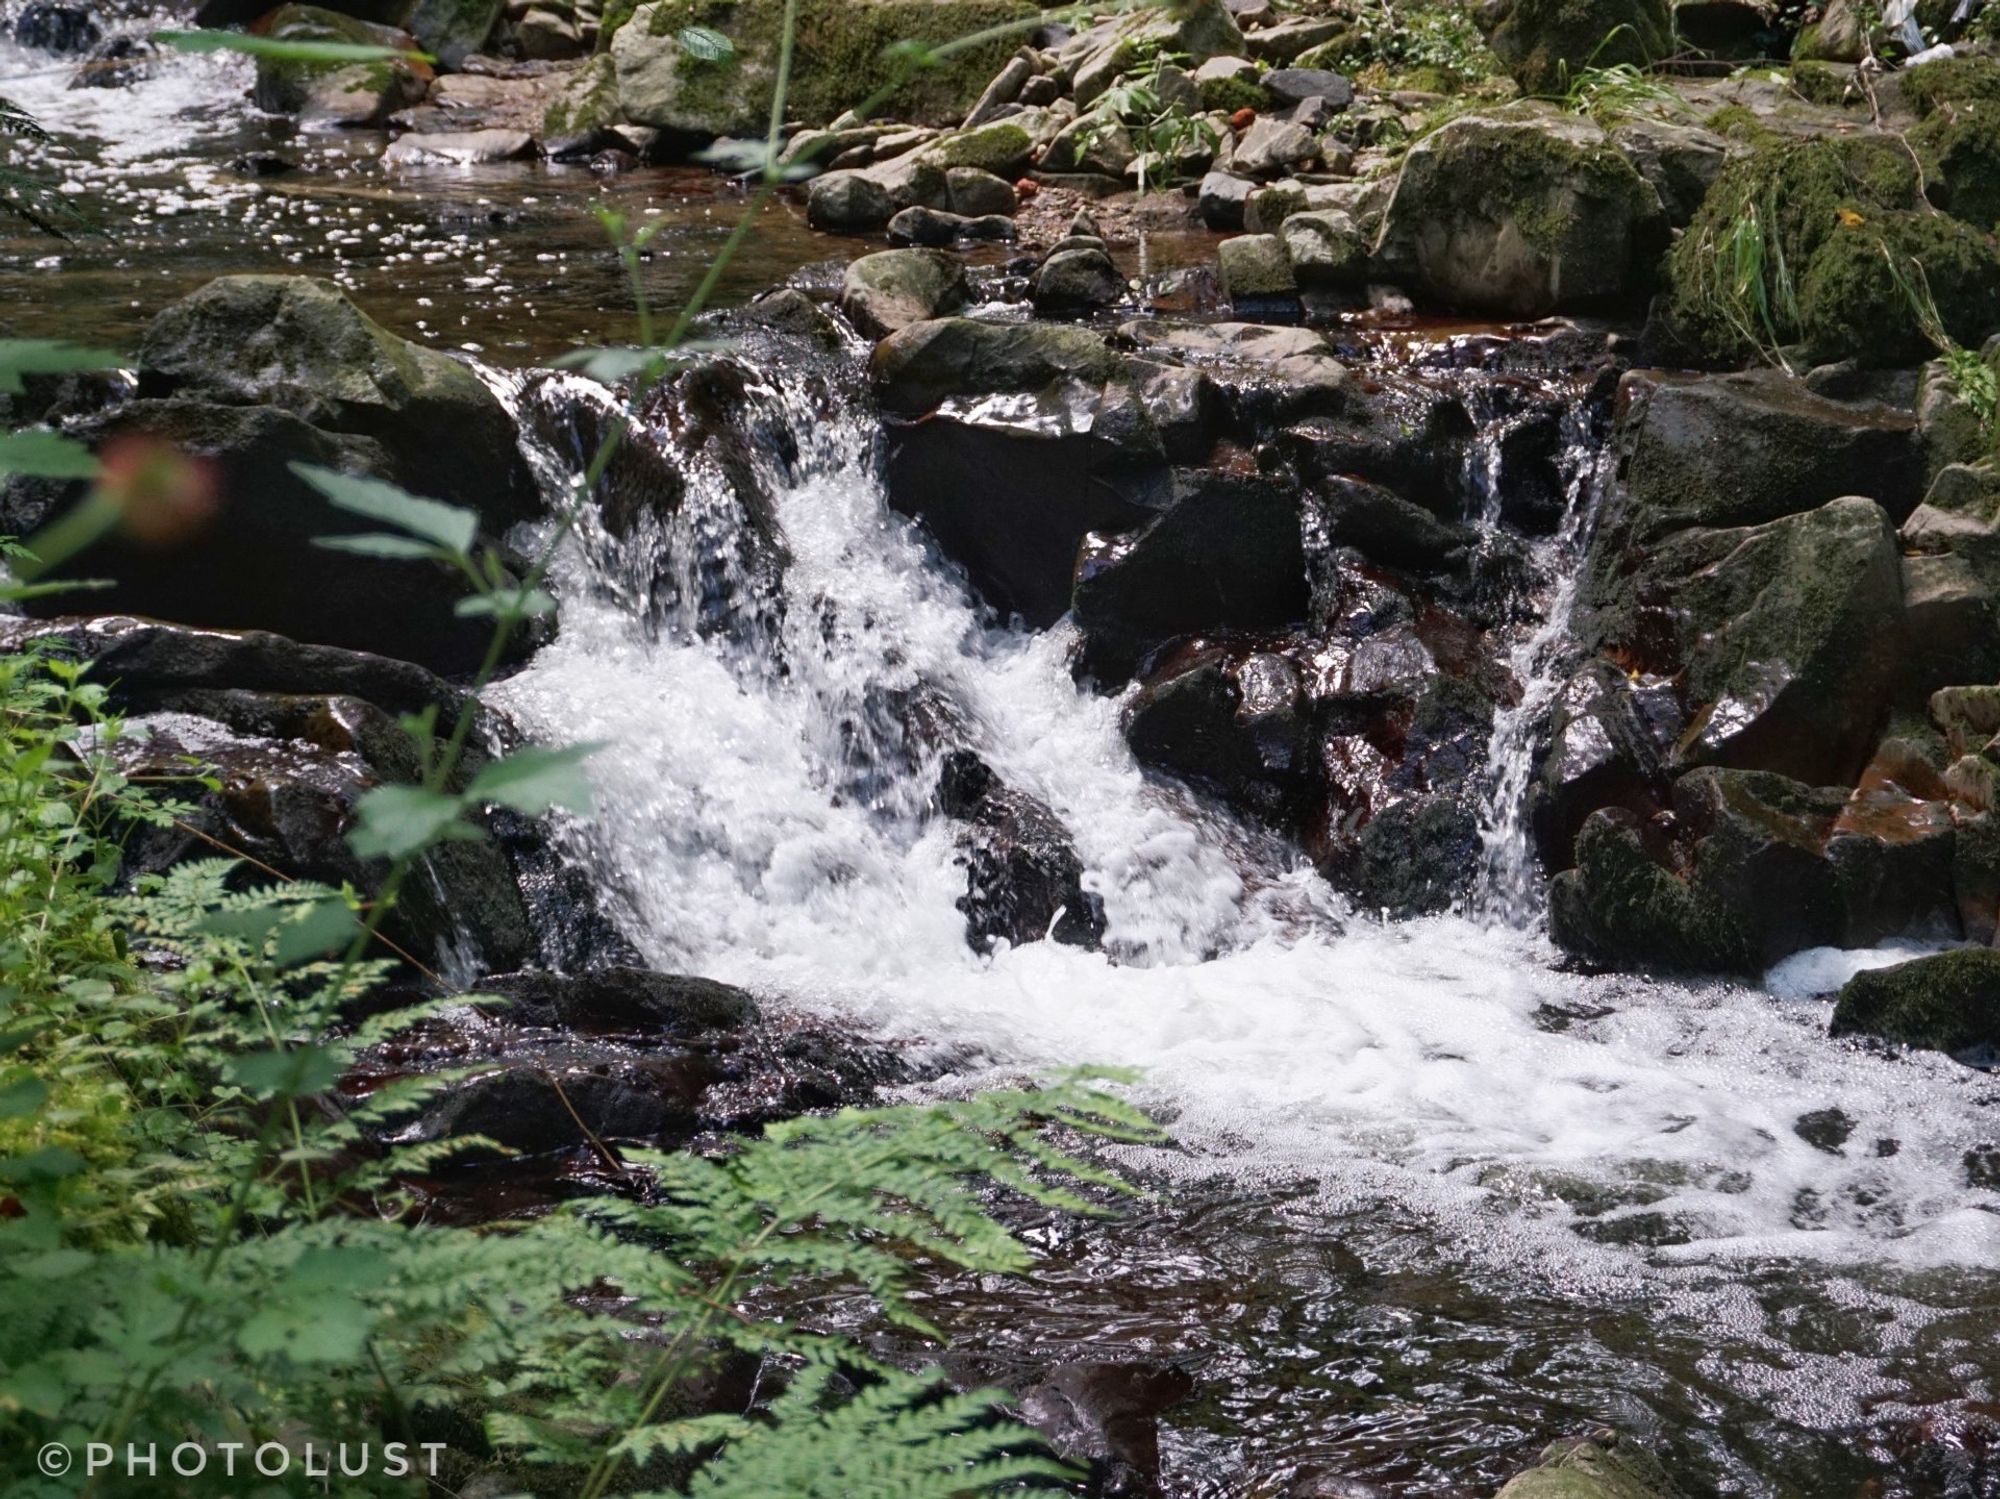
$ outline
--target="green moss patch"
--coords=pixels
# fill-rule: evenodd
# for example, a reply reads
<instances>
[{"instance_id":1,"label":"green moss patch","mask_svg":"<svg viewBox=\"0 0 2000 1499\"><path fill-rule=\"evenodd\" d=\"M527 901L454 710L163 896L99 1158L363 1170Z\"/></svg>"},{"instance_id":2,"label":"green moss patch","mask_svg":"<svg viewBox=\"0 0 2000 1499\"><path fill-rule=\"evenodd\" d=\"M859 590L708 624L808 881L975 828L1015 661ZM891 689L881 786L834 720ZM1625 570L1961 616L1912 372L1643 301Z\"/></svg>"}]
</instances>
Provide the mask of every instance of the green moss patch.
<instances>
[{"instance_id":1,"label":"green moss patch","mask_svg":"<svg viewBox=\"0 0 2000 1499\"><path fill-rule=\"evenodd\" d=\"M1832 1034L1869 1033L1915 1047L1952 1052L2000 1045L2000 950L1963 949L1857 975L1842 989L1831 1024Z\"/></svg>"}]
</instances>

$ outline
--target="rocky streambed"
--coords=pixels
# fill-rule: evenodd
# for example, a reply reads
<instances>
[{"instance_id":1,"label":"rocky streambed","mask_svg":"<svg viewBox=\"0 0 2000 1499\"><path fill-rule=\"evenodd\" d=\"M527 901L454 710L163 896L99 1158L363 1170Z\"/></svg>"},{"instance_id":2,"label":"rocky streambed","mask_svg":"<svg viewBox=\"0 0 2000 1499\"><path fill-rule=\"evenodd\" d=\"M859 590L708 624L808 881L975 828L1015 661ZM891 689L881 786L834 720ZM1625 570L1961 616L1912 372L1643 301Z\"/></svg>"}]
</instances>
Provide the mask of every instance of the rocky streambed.
<instances>
[{"instance_id":1,"label":"rocky streambed","mask_svg":"<svg viewBox=\"0 0 2000 1499\"><path fill-rule=\"evenodd\" d=\"M2000 728L1991 436L1954 367L1896 306L1917 255L1944 335L1975 350L2000 317L1982 154L1996 62L1694 70L1615 115L1350 82L1338 15L1248 6L1133 17L1001 49L880 123L840 121L807 87L791 159L828 168L769 206L703 332L722 341L651 398L554 567L560 611L483 703L483 742L603 740L594 820L496 820L492 842L444 849L398 913L409 985L513 1000L453 1013L346 1085L472 1060L493 1065L414 1128L491 1136L524 1153L415 1184L433 1213L471 1220L618 1185L620 1145L709 1145L788 1113L897 1092L959 1089L1081 1060L1139 1066L1176 1145L1123 1159L1159 1192L1110 1223L1031 1222L1046 1272L1030 1287L937 1280L923 1294L966 1383L1001 1382L1105 1494L1487 1494L1566 1437L1564 1481L1658 1453L1657 1493L1984 1495L1993 1485L1997 1224L1994 737ZM187 828L134 848L139 868L234 848L287 875L371 883L341 839L357 795L415 763L399 714L458 701L480 649L451 576L314 549L339 522L287 468L305 458L473 507L497 556L530 556L614 409L615 392L548 359L634 335L591 203L665 220L643 274L661 303L690 287L742 191L678 157L756 124L754 19L720 78L669 31L562 6L516 7L456 55L423 5L405 20L446 62L437 77L283 78L244 62L141 57L107 90L68 88L120 56L40 62L21 94L60 130L78 200L115 223L105 239L4 241L4 333L92 337L132 351L127 375L37 384L5 411L94 445L162 438L208 462L214 508L78 559L116 584L89 615L0 620L7 644L54 638L90 660L149 738L135 769L216 769ZM1076 122L1127 74L1172 93L1221 121L1170 192L1130 192L1141 152ZM1748 213L1792 262L1794 300L1745 325L1703 292L1703 256ZM0 492L0 533L28 534L74 491L16 479ZM1492 45L1526 80L1539 58L1526 2L1498 18ZM840 1301L798 1313L895 1340Z\"/></svg>"}]
</instances>

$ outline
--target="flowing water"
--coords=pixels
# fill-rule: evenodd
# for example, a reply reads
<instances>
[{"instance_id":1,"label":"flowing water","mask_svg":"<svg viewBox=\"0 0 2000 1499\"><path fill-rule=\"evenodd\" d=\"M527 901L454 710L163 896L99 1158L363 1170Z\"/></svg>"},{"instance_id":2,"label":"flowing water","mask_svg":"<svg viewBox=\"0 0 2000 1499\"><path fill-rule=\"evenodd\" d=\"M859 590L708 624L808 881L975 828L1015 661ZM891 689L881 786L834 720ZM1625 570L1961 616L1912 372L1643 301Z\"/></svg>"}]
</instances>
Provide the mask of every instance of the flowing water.
<instances>
[{"instance_id":1,"label":"flowing water","mask_svg":"<svg viewBox=\"0 0 2000 1499\"><path fill-rule=\"evenodd\" d=\"M1824 1001L1728 986L1686 987L1564 974L1533 927L1461 916L1387 925L1360 916L1262 839L1139 770L1122 741L1117 701L1079 692L1067 667L1068 628L1025 634L992 621L915 527L886 508L873 415L845 386L758 359L757 426L790 436L764 474L790 554L782 618L751 628L705 629L692 585L669 608L634 609L634 578L693 566L674 546L713 549L702 565L730 565L740 504L719 470L692 465L693 523L622 545L596 534L564 553L562 635L499 693L506 707L544 738L599 741L600 815L571 834L651 961L716 976L948 1052L962 1084L1081 1061L1138 1066L1177 1143L1133 1162L1167 1191L1131 1225L1054 1231L1057 1271L1021 1303L989 1286L936 1291L963 1343L1005 1363L1034 1349L1172 1356L1202 1367L1205 1396L1169 1422L1168 1473L1174 1493L1230 1494L1305 1462L1421 1495L1500 1477L1531 1443L1598 1419L1666 1436L1688 1473L1748 1494L1859 1494L1866 1475L1894 1472L1909 1494L1995 1492L1948 1422L1994 1396L2000 1213L1967 1164L1993 1139L1993 1083L1938 1056L1882 1057L1828 1042ZM1010 783L1043 797L1070 827L1109 917L1108 956L1042 942L981 958L966 947L950 825L929 811L936 756L880 707L919 694L946 702L958 730ZM1585 464L1548 560L1573 563L1596 491ZM1496 798L1517 793L1528 730L1502 723ZM1567 589L1557 583L1551 626L1527 632L1518 661L1547 660Z\"/></svg>"},{"instance_id":2,"label":"flowing water","mask_svg":"<svg viewBox=\"0 0 2000 1499\"><path fill-rule=\"evenodd\" d=\"M931 1314L993 1378L1059 1357L1172 1360L1195 1375L1195 1397L1165 1416L1165 1485L1173 1495L1252 1495L1311 1470L1414 1496L1484 1493L1552 1436L1607 1421L1659 1441L1695 1491L1824 1499L1998 1495L2000 1086L1935 1055L1890 1056L1826 1040L1827 991L1867 955L1804 955L1760 989L1567 974L1534 925L1535 880L1518 814L1531 745L1560 674L1567 586L1596 510L1595 456L1579 430L1564 523L1532 552L1536 607L1509 652L1525 695L1496 725L1487 798L1488 896L1476 913L1388 925L1353 912L1286 850L1136 766L1119 733L1120 703L1077 690L1065 630L1019 633L980 611L953 569L883 500L878 427L851 370L760 360L750 396L785 565L782 599L731 598L755 529L728 468L682 453L690 500L672 520L615 533L591 519L560 556L561 635L497 696L547 740L598 740L599 816L565 834L652 962L720 977L930 1049L955 1088L1083 1061L1136 1066L1175 1143L1127 1160L1156 1191L1116 1222L1032 1224L1046 1266L1031 1287L942 1278L927 1289ZM626 333L616 269L586 209L599 196L673 219L647 272L663 302L683 290L730 219L708 178L646 172L599 182L556 167L387 175L373 137L293 139L240 102L248 68L227 59L174 60L129 90L68 90L68 69L0 42L0 87L58 127L68 188L109 234L68 244L0 238L0 330L128 341L161 304L224 270L295 269L335 276L396 330L509 366ZM904 709L914 700L1070 826L1110 921L1103 954L1043 942L978 957L966 946L951 828L931 812L938 746ZM730 282L733 297L849 250L776 207ZM541 389L495 376L523 404L586 406L603 397L576 379ZM266 181L239 160L272 151L300 165ZM667 450L678 428L664 416L646 440Z\"/></svg>"}]
</instances>

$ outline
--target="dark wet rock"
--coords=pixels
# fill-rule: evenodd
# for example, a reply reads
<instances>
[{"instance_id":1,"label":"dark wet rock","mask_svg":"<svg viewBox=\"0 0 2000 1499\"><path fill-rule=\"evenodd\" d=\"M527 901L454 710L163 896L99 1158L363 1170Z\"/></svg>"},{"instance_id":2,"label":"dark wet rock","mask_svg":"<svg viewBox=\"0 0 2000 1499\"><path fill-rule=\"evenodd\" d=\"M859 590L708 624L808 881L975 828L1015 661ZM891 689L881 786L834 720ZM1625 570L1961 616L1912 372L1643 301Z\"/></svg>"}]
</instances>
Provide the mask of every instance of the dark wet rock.
<instances>
[{"instance_id":1,"label":"dark wet rock","mask_svg":"<svg viewBox=\"0 0 2000 1499\"><path fill-rule=\"evenodd\" d=\"M1147 679L1126 710L1125 734L1139 762L1203 786L1231 805L1282 829L1289 826L1304 812L1314 773L1310 760L1310 710L1297 669L1283 655L1201 646L1181 651Z\"/></svg>"},{"instance_id":2,"label":"dark wet rock","mask_svg":"<svg viewBox=\"0 0 2000 1499\"><path fill-rule=\"evenodd\" d=\"M299 640L410 660L444 675L471 671L481 662L492 633L489 624L454 612L470 589L456 569L426 561L391 561L322 550L316 538L377 529L360 518L337 511L291 470L296 462L419 485L379 443L367 437L329 434L276 407L224 405L177 399L132 401L72 427L70 434L100 452L137 442L166 443L208 466L214 504L178 517L170 533L109 534L64 565L63 575L110 579L113 586L90 597L106 611L150 615L191 625L270 631ZM0 488L0 532L26 536L82 498L84 485L16 479ZM61 596L30 605L30 612L58 614L67 606Z\"/></svg>"},{"instance_id":3,"label":"dark wet rock","mask_svg":"<svg viewBox=\"0 0 2000 1499\"><path fill-rule=\"evenodd\" d=\"M643 1036L682 1035L720 1029L742 1028L758 1021L757 1002L746 991L713 980L627 967L614 967L567 974L535 971L487 976L479 981L476 992L505 999L504 1017L511 1022L560 1029L637 1034Z\"/></svg>"},{"instance_id":4,"label":"dark wet rock","mask_svg":"<svg viewBox=\"0 0 2000 1499\"><path fill-rule=\"evenodd\" d=\"M1685 526L1748 526L1810 509L1842 496L1861 495L1873 499L1897 521L1909 516L1923 488L1923 460L1909 412L1871 404L1856 405L1825 399L1779 371L1757 371L1706 379L1652 383L1636 376L1626 385L1627 405L1619 433L1634 538L1645 542Z\"/></svg>"},{"instance_id":5,"label":"dark wet rock","mask_svg":"<svg viewBox=\"0 0 2000 1499\"><path fill-rule=\"evenodd\" d=\"M897 212L912 207L950 210L949 169L914 152L879 165L826 172L812 181L807 190L807 219L813 227L839 233L866 233L885 226Z\"/></svg>"},{"instance_id":6,"label":"dark wet rock","mask_svg":"<svg viewBox=\"0 0 2000 1499\"><path fill-rule=\"evenodd\" d=\"M978 756L962 750L948 754L941 771L938 801L943 814L966 825L958 843L967 872L967 894L956 904L967 916L969 944L982 952L1002 937L1016 946L1048 938L1072 946L1094 947L1104 938L1105 920L1101 898L1083 887L1084 869L1069 832L1046 803L1005 785Z\"/></svg>"},{"instance_id":7,"label":"dark wet rock","mask_svg":"<svg viewBox=\"0 0 2000 1499\"><path fill-rule=\"evenodd\" d=\"M444 67L460 68L469 55L482 52L506 9L505 0L417 0L408 10L407 26L425 50L438 58ZM532 57L542 54L527 50L524 55Z\"/></svg>"},{"instance_id":8,"label":"dark wet rock","mask_svg":"<svg viewBox=\"0 0 2000 1499\"><path fill-rule=\"evenodd\" d=\"M259 57L253 99L259 108L271 113L295 114L307 128L365 127L383 124L394 111L422 102L430 80L430 70L424 64L402 61L352 64L298 61ZM272 40L384 47L409 54L419 50L416 38L397 27L377 24L313 5L285 4L260 23L263 34Z\"/></svg>"},{"instance_id":9,"label":"dark wet rock","mask_svg":"<svg viewBox=\"0 0 2000 1499\"><path fill-rule=\"evenodd\" d=\"M998 215L1011 216L1018 207L1017 192L1009 180L978 167L962 166L947 168L946 177L950 211L963 217L982 218Z\"/></svg>"},{"instance_id":10,"label":"dark wet rock","mask_svg":"<svg viewBox=\"0 0 2000 1499\"><path fill-rule=\"evenodd\" d=\"M140 347L141 395L174 395L224 403L278 407L327 432L372 438L390 452L403 483L420 494L472 508L497 529L540 512L540 497L503 404L469 368L448 356L402 339L373 322L332 283L305 277L245 275L222 277L166 308L150 324ZM455 434L450 445L437 442L440 431Z\"/></svg>"},{"instance_id":11,"label":"dark wet rock","mask_svg":"<svg viewBox=\"0 0 2000 1499\"><path fill-rule=\"evenodd\" d=\"M1068 611L1079 546L1094 531L1127 529L1147 514L1130 496L1123 467L1094 432L1080 430L1072 400L1087 413L1101 401L1098 392L1079 389L1010 414L939 414L891 427L887 476L890 505L923 520L945 554L962 566L981 598L1003 613L1020 615L1032 627L1047 627Z\"/></svg>"},{"instance_id":12,"label":"dark wet rock","mask_svg":"<svg viewBox=\"0 0 2000 1499\"><path fill-rule=\"evenodd\" d=\"M2000 1046L2000 951L1971 947L1855 975L1841 991L1831 1023L1832 1035L1872 1034L1912 1047L1991 1057Z\"/></svg>"},{"instance_id":13,"label":"dark wet rock","mask_svg":"<svg viewBox=\"0 0 2000 1499\"><path fill-rule=\"evenodd\" d=\"M888 222L888 233L891 243L938 247L965 242L1009 242L1016 238L1017 231L1012 219L1003 214L992 214L977 218L925 207L912 207L901 210Z\"/></svg>"},{"instance_id":14,"label":"dark wet rock","mask_svg":"<svg viewBox=\"0 0 2000 1499\"><path fill-rule=\"evenodd\" d=\"M777 332L808 339L827 347L837 346L840 333L835 323L812 297L794 287L781 287L761 294L744 308L742 315L755 325Z\"/></svg>"},{"instance_id":15,"label":"dark wet rock","mask_svg":"<svg viewBox=\"0 0 2000 1499\"><path fill-rule=\"evenodd\" d=\"M1313 487L1309 517L1316 534L1334 547L1354 547L1370 559L1393 568L1436 573L1463 560L1474 539L1467 529L1441 521L1431 512L1384 487L1356 479L1334 476L1319 480Z\"/></svg>"},{"instance_id":16,"label":"dark wet rock","mask_svg":"<svg viewBox=\"0 0 2000 1499\"><path fill-rule=\"evenodd\" d=\"M1898 702L1918 701L1938 687L1967 678L1990 680L2000 678L2000 604L1988 579L1967 558L1948 551L1930 555L1905 555L1902 561L1903 608L1902 647L1895 687Z\"/></svg>"},{"instance_id":17,"label":"dark wet rock","mask_svg":"<svg viewBox=\"0 0 2000 1499\"><path fill-rule=\"evenodd\" d=\"M1495 1499L1681 1499L1681 1493L1659 1461L1642 1446L1607 1429L1585 1437L1566 1438L1546 1448L1538 1465L1510 1481Z\"/></svg>"},{"instance_id":18,"label":"dark wet rock","mask_svg":"<svg viewBox=\"0 0 2000 1499\"><path fill-rule=\"evenodd\" d=\"M1477 809L1464 794L1445 792L1425 796L1397 797L1371 809L1357 831L1329 839L1318 863L1322 873L1361 907L1399 919L1445 911L1469 893L1479 870L1482 846Z\"/></svg>"},{"instance_id":19,"label":"dark wet rock","mask_svg":"<svg viewBox=\"0 0 2000 1499\"><path fill-rule=\"evenodd\" d=\"M1053 252L1037 269L1030 281L1030 297L1038 314L1060 316L1086 313L1114 305L1126 296L1126 282L1109 255L1101 248L1079 246Z\"/></svg>"},{"instance_id":20,"label":"dark wet rock","mask_svg":"<svg viewBox=\"0 0 2000 1499\"><path fill-rule=\"evenodd\" d=\"M1759 527L1681 532L1650 552L1639 601L1673 638L1663 659L1681 664L1689 727L1675 753L1678 762L1771 769L1819 784L1850 781L1866 758L1894 687L1903 579L1892 528L1880 507L1868 499L1849 498Z\"/></svg>"},{"instance_id":21,"label":"dark wet rock","mask_svg":"<svg viewBox=\"0 0 2000 1499\"><path fill-rule=\"evenodd\" d=\"M1246 177L1223 171L1217 170L1205 174L1199 184L1198 211L1202 222L1211 230L1232 231L1244 229L1245 206L1256 184Z\"/></svg>"},{"instance_id":22,"label":"dark wet rock","mask_svg":"<svg viewBox=\"0 0 2000 1499\"><path fill-rule=\"evenodd\" d=\"M62 55L85 53L103 39L102 29L85 6L73 4L48 3L44 0L37 0L22 9L13 24L14 38L21 46Z\"/></svg>"},{"instance_id":23,"label":"dark wet rock","mask_svg":"<svg viewBox=\"0 0 2000 1499\"><path fill-rule=\"evenodd\" d=\"M1628 64L1646 66L1669 55L1673 36L1670 0L1509 0L1485 0L1476 16L1494 52L1527 94L1561 94L1571 78L1588 68Z\"/></svg>"},{"instance_id":24,"label":"dark wet rock","mask_svg":"<svg viewBox=\"0 0 2000 1499\"><path fill-rule=\"evenodd\" d=\"M1411 148L1385 216L1376 256L1384 277L1408 282L1419 295L1441 306L1527 317L1615 302L1642 289L1665 239L1666 222L1658 194L1594 123L1534 104L1456 118Z\"/></svg>"},{"instance_id":25,"label":"dark wet rock","mask_svg":"<svg viewBox=\"0 0 2000 1499\"><path fill-rule=\"evenodd\" d=\"M870 378L885 409L900 415L915 415L934 408L947 398L1038 391L1060 379L1078 379L1097 385L1121 371L1124 362L1098 334L1085 329L1041 324L991 324L963 318L948 318L913 325L893 335L877 347L870 361Z\"/></svg>"},{"instance_id":26,"label":"dark wet rock","mask_svg":"<svg viewBox=\"0 0 2000 1499\"><path fill-rule=\"evenodd\" d=\"M916 323L959 310L969 295L963 264L957 258L936 249L896 249L860 257L847 266L841 297L841 309L862 332L877 339Z\"/></svg>"},{"instance_id":27,"label":"dark wet rock","mask_svg":"<svg viewBox=\"0 0 2000 1499\"><path fill-rule=\"evenodd\" d=\"M1680 710L1670 683L1658 677L1635 680L1609 661L1590 662L1566 683L1557 699L1528 793L1528 814L1544 863L1556 871L1570 866L1576 837L1585 819L1600 807L1618 806L1644 816L1664 802L1667 777L1663 764L1667 750L1680 735Z\"/></svg>"},{"instance_id":28,"label":"dark wet rock","mask_svg":"<svg viewBox=\"0 0 2000 1499\"><path fill-rule=\"evenodd\" d=\"M1298 422L1283 433L1280 443L1309 483L1353 477L1383 486L1400 495L1425 497L1434 513L1463 514L1467 506L1467 456L1478 430L1462 400L1453 393L1416 380L1391 377L1374 379L1365 393L1358 390L1334 408Z\"/></svg>"},{"instance_id":29,"label":"dark wet rock","mask_svg":"<svg viewBox=\"0 0 2000 1499\"><path fill-rule=\"evenodd\" d=\"M705 1085L711 1080L705 1069L674 1058L634 1057L573 1042L457 1084L429 1108L413 1135L420 1140L482 1138L506 1151L541 1154L582 1146L594 1139L607 1144L674 1145L695 1134L702 1122L699 1108Z\"/></svg>"},{"instance_id":30,"label":"dark wet rock","mask_svg":"<svg viewBox=\"0 0 2000 1499\"><path fill-rule=\"evenodd\" d=\"M1157 517L1131 534L1091 537L1077 563L1074 602L1076 623L1082 632L1085 669L1111 683L1123 679L1150 647L1175 636L1231 629L1250 630L1294 624L1306 617L1308 594L1299 496L1295 487L1273 477L1236 475L1207 470L1179 470Z\"/></svg>"},{"instance_id":31,"label":"dark wet rock","mask_svg":"<svg viewBox=\"0 0 2000 1499\"><path fill-rule=\"evenodd\" d=\"M1059 1365L1021 1395L1021 1412L1063 1460L1088 1466L1092 1493L1134 1496L1151 1492L1160 1472L1158 1416L1192 1397L1196 1386L1190 1374L1172 1365L1086 1361Z\"/></svg>"},{"instance_id":32,"label":"dark wet rock","mask_svg":"<svg viewBox=\"0 0 2000 1499\"><path fill-rule=\"evenodd\" d=\"M1822 1152L1832 1155L1841 1155L1856 1126L1856 1120L1840 1108L1827 1108L1806 1112L1794 1122L1793 1131L1798 1137Z\"/></svg>"},{"instance_id":33,"label":"dark wet rock","mask_svg":"<svg viewBox=\"0 0 2000 1499\"><path fill-rule=\"evenodd\" d=\"M1904 795L1850 794L1844 787L1812 787L1762 772L1704 769L1687 774L1674 786L1672 812L1647 821L1622 807L1599 810L1585 822L1576 844L1576 868L1558 876L1551 889L1551 933L1561 945L1598 961L1686 971L1758 972L1790 952L1813 946L1865 946L1898 935L1932 935L1953 929L1953 827L1947 808Z\"/></svg>"},{"instance_id":34,"label":"dark wet rock","mask_svg":"<svg viewBox=\"0 0 2000 1499\"><path fill-rule=\"evenodd\" d=\"M1228 394L1240 431L1248 433L1327 414L1352 412L1361 403L1359 386L1324 335L1311 329L1239 321L1201 324L1142 318L1121 325L1119 335L1152 357L1173 359L1204 370Z\"/></svg>"}]
</instances>

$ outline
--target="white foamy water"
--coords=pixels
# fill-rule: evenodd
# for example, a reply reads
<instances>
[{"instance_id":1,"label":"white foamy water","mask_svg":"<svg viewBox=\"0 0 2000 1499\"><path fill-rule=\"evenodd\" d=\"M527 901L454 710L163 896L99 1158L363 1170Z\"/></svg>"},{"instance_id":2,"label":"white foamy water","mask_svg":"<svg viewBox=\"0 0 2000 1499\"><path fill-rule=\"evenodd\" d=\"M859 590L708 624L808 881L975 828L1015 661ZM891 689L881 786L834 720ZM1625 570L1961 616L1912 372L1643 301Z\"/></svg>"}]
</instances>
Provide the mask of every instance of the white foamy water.
<instances>
[{"instance_id":1,"label":"white foamy water","mask_svg":"<svg viewBox=\"0 0 2000 1499\"><path fill-rule=\"evenodd\" d=\"M1538 936L1460 917L1385 924L1346 913L1337 897L1242 828L1140 772L1120 737L1118 703L1078 691L1065 667L1066 633L1020 634L986 620L914 526L887 511L865 417L813 425L800 411L800 473L776 489L790 551L789 611L774 643L699 639L683 618L643 624L592 584L607 576L573 546L556 576L566 596L561 637L496 695L542 738L608 742L594 766L601 812L573 832L648 958L946 1047L974 1047L999 1072L1085 1062L1139 1066L1186 1154L1153 1163L1166 1170L1314 1176L1330 1200L1393 1198L1433 1215L1458 1253L1538 1262L1564 1275L1669 1275L1672 1262L1788 1257L1829 1263L1990 1266L2000 1262L1995 1195L1966 1185L1964 1155L1994 1128L1981 1077L1935 1054L1885 1059L1826 1039L1827 1002L1725 985L1689 987L1564 975ZM869 704L922 686L953 704L969 741L1011 784L1045 798L1071 829L1109 918L1108 956L1043 942L981 958L966 947L950 824L926 813L933 757L869 722ZM1615 1239L1621 1218L1669 1223L1647 1249L1603 1249L1572 1230ZM1813 1144L1794 1127L1837 1108L1848 1124L1845 1141ZM716 475L696 476L694 509L725 503Z\"/></svg>"}]
</instances>

